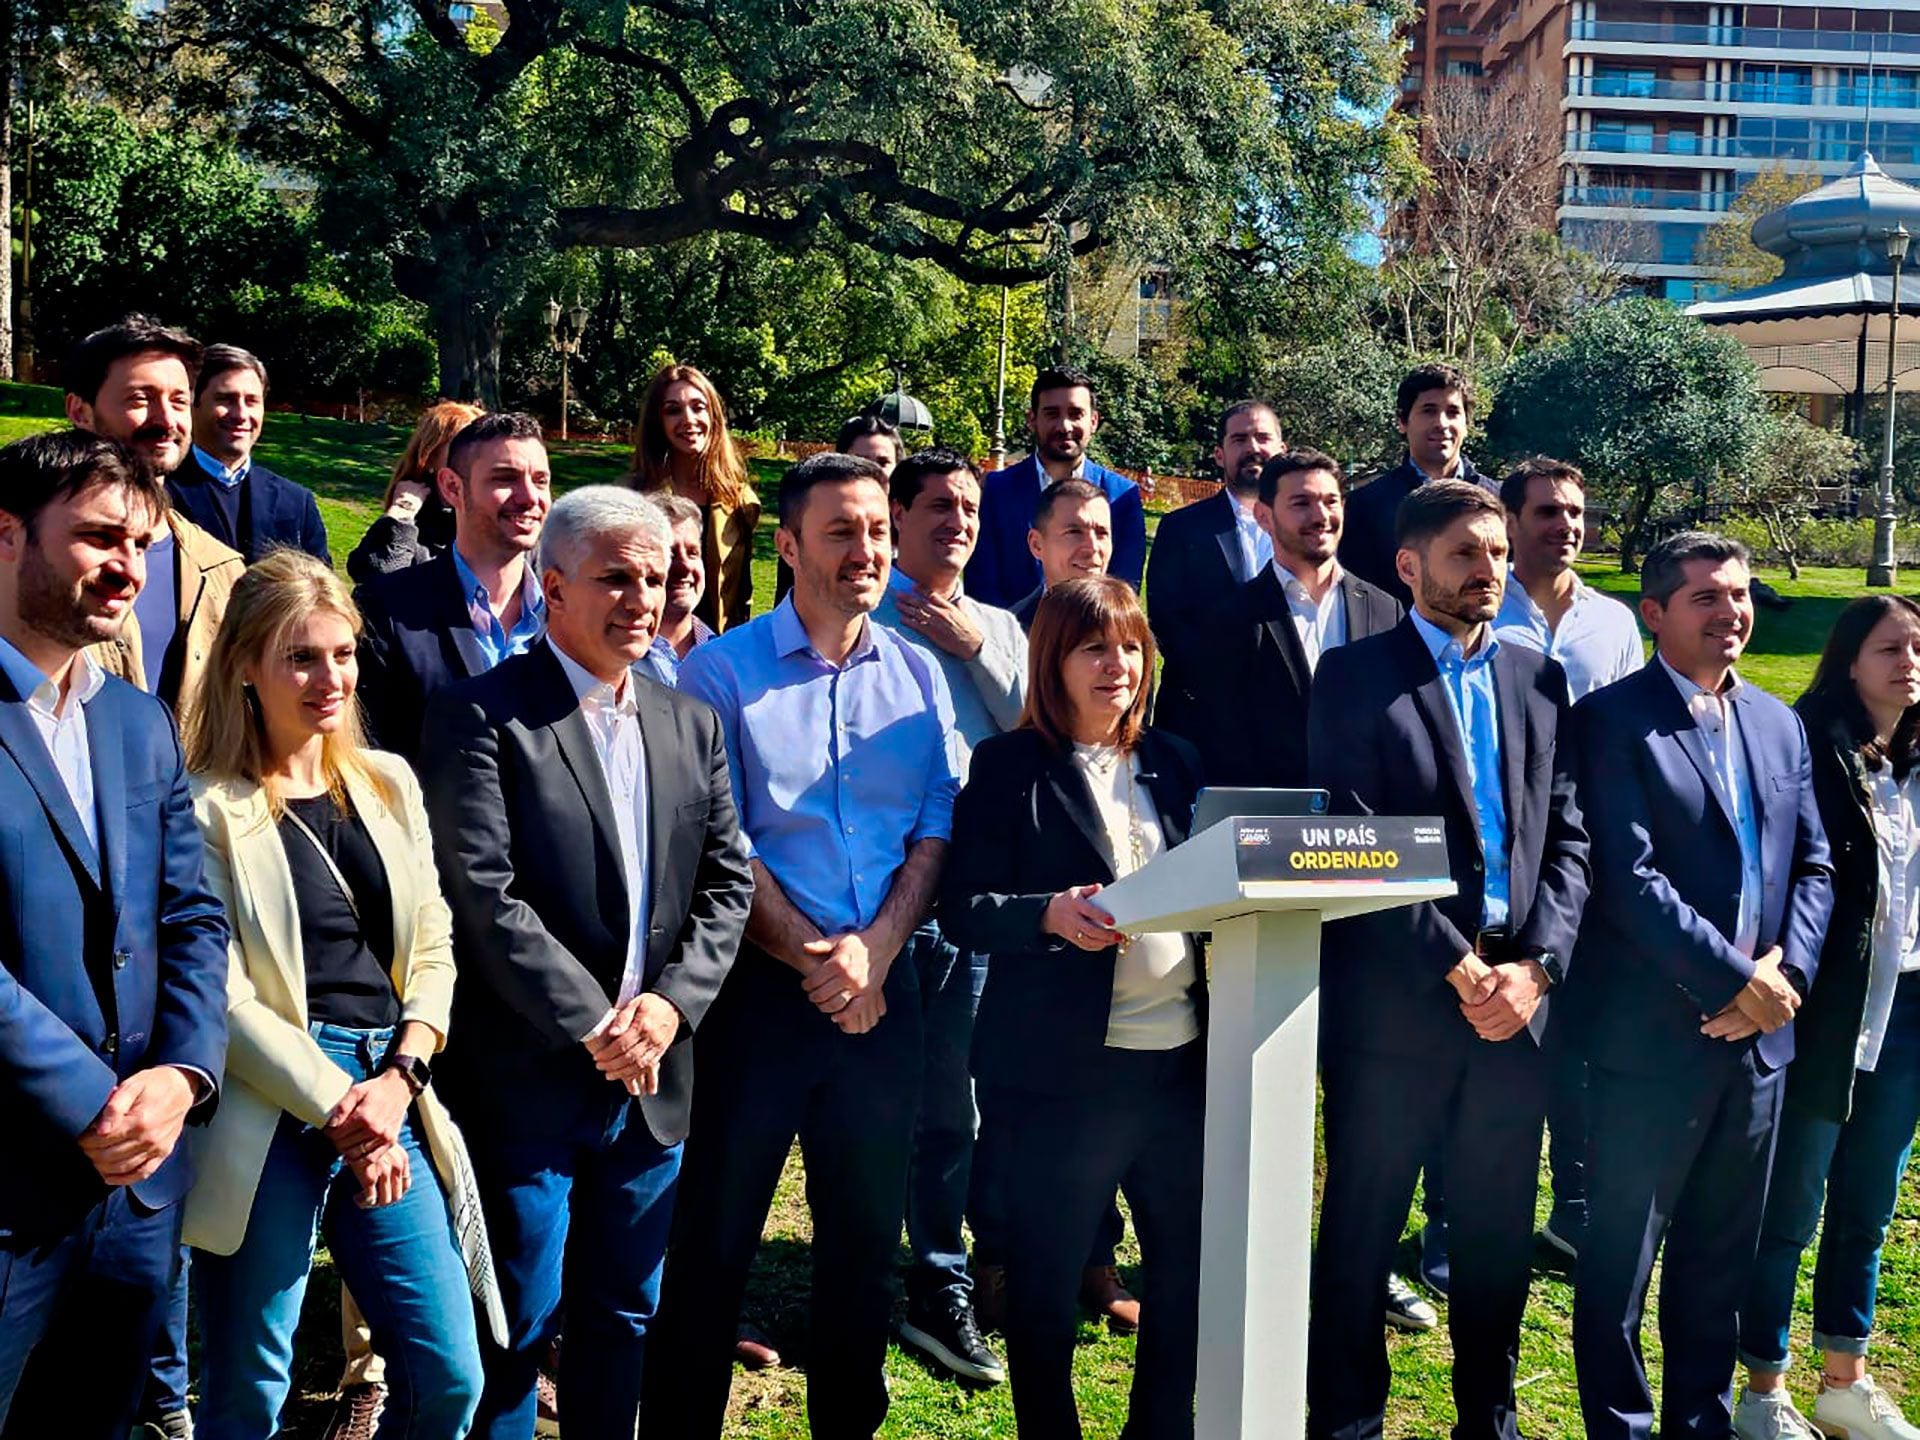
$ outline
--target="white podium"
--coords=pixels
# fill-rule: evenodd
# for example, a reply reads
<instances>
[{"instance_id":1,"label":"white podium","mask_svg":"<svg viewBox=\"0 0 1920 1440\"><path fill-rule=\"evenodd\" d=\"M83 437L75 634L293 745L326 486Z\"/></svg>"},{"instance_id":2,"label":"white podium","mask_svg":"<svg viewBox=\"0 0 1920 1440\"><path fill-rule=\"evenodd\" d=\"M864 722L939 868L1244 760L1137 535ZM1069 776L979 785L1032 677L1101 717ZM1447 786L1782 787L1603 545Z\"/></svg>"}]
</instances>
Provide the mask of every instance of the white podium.
<instances>
[{"instance_id":1,"label":"white podium","mask_svg":"<svg viewBox=\"0 0 1920 1440\"><path fill-rule=\"evenodd\" d=\"M1211 931L1211 1005L1208 1047L1196 1440L1292 1440L1305 1434L1307 1329L1313 1197L1320 925L1325 921L1453 895L1439 819L1238 816L1224 819L1102 891L1098 900L1124 932ZM1257 1339L1262 1355L1248 1364L1249 1338Z\"/></svg>"}]
</instances>

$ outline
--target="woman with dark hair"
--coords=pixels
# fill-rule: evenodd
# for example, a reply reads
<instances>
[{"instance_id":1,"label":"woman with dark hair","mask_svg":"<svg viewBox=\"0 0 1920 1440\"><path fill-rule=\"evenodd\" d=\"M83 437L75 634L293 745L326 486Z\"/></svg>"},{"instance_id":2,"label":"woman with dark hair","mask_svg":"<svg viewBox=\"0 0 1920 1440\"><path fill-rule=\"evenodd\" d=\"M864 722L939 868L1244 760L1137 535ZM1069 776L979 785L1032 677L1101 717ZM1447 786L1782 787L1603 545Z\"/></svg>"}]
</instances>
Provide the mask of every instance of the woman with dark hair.
<instances>
[{"instance_id":1,"label":"woman with dark hair","mask_svg":"<svg viewBox=\"0 0 1920 1440\"><path fill-rule=\"evenodd\" d=\"M1745 1439L1842 1434L1865 1440L1920 1440L1865 1369L1881 1252L1920 1114L1920 813L1920 606L1903 596L1875 595L1854 600L1839 615L1808 691L1796 705L1810 738L1815 792L1835 863L1833 908L1815 982L1799 1015L1759 1249L1740 1323L1741 1350L1750 1377L1734 1416L1734 1432ZM1824 1367L1810 1425L1781 1384L1790 1359L1789 1329L1800 1261L1823 1217L1813 1285L1813 1341L1824 1353Z\"/></svg>"},{"instance_id":2,"label":"woman with dark hair","mask_svg":"<svg viewBox=\"0 0 1920 1440\"><path fill-rule=\"evenodd\" d=\"M1046 591L1031 628L1028 697L1018 728L980 742L956 810L940 913L943 931L961 950L990 954L972 1049L983 1126L1005 1163L1008 1347L1018 1427L1031 1440L1080 1436L1071 1378L1082 1267L1116 1184L1130 1201L1148 1275L1126 1433L1141 1440L1192 1437L1196 1364L1206 1009L1205 968L1196 935L1122 935L1099 903L1100 890L1186 838L1199 783L1197 754L1181 740L1143 726L1155 647L1133 589L1112 577L1074 579Z\"/></svg>"},{"instance_id":3,"label":"woman with dark hair","mask_svg":"<svg viewBox=\"0 0 1920 1440\"><path fill-rule=\"evenodd\" d=\"M426 408L394 468L382 501L382 515L374 521L348 558L347 571L356 583L422 563L440 554L453 542L454 514L439 493L438 472L444 467L450 442L461 429L484 413L480 407L456 401L442 401Z\"/></svg>"},{"instance_id":4,"label":"woman with dark hair","mask_svg":"<svg viewBox=\"0 0 1920 1440\"><path fill-rule=\"evenodd\" d=\"M862 414L850 418L841 427L833 448L838 452L872 460L890 478L893 470L904 457L905 449L899 429L877 416Z\"/></svg>"},{"instance_id":5,"label":"woman with dark hair","mask_svg":"<svg viewBox=\"0 0 1920 1440\"><path fill-rule=\"evenodd\" d=\"M643 397L638 436L629 484L646 493L671 492L700 505L704 516L703 556L708 589L695 614L717 633L750 619L753 595L751 568L753 542L761 507L745 465L730 436L724 403L712 382L694 366L673 363L656 372Z\"/></svg>"}]
</instances>

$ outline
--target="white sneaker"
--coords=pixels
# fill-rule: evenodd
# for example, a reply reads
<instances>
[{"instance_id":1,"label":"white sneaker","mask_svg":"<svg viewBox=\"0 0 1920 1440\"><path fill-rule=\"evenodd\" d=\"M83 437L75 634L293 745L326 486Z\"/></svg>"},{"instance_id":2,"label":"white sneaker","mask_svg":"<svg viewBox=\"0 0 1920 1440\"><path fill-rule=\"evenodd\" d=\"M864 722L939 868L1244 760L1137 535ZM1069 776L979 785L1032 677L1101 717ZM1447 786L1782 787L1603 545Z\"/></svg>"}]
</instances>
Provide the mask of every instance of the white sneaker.
<instances>
[{"instance_id":1,"label":"white sneaker","mask_svg":"<svg viewBox=\"0 0 1920 1440\"><path fill-rule=\"evenodd\" d=\"M1845 1440L1920 1440L1920 1429L1908 1423L1889 1397L1868 1377L1845 1387L1823 1386L1814 1404L1814 1422L1825 1434Z\"/></svg>"},{"instance_id":2,"label":"white sneaker","mask_svg":"<svg viewBox=\"0 0 1920 1440\"><path fill-rule=\"evenodd\" d=\"M1388 1278L1385 1314L1386 1324L1392 1328L1416 1333L1431 1331L1437 1327L1439 1318L1436 1309L1418 1293L1409 1282L1394 1272Z\"/></svg>"},{"instance_id":3,"label":"white sneaker","mask_svg":"<svg viewBox=\"0 0 1920 1440\"><path fill-rule=\"evenodd\" d=\"M1744 1387L1733 1415L1733 1433L1740 1440L1819 1440L1818 1433L1796 1407L1784 1385L1762 1394Z\"/></svg>"}]
</instances>

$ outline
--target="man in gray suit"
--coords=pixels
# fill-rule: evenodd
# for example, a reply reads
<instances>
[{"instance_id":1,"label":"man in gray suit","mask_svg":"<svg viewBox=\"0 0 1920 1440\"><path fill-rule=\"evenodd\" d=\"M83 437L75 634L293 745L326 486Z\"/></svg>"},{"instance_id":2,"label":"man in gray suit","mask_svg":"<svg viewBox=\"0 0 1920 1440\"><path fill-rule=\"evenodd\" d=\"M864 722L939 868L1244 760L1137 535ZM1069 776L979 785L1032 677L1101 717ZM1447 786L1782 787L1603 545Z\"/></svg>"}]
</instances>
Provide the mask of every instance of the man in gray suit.
<instances>
[{"instance_id":1,"label":"man in gray suit","mask_svg":"<svg viewBox=\"0 0 1920 1440\"><path fill-rule=\"evenodd\" d=\"M719 723L709 706L652 681L643 664L663 611L671 533L659 509L632 491L606 486L575 490L554 505L540 541L548 633L526 652L436 694L425 716L422 771L462 974L455 994L456 1040L441 1064L441 1091L465 1126L490 1227L512 1339L507 1350L486 1350L486 1385L473 1436L525 1440L534 1427L536 1365L566 1311L561 1377L570 1431L631 1435L693 1090L690 1035L719 991L738 949L753 894Z\"/></svg>"}]
</instances>

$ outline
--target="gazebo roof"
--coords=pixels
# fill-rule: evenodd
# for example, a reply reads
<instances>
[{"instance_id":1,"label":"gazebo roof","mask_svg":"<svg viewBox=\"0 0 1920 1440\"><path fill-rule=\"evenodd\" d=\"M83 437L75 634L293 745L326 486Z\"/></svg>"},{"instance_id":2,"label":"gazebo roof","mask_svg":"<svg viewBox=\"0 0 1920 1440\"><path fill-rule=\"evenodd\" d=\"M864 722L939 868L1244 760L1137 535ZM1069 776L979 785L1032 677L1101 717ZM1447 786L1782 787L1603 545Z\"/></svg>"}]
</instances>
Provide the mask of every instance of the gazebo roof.
<instances>
[{"instance_id":1,"label":"gazebo roof","mask_svg":"<svg viewBox=\"0 0 1920 1440\"><path fill-rule=\"evenodd\" d=\"M1784 278L1845 275L1857 271L1890 272L1883 238L1899 224L1920 233L1920 190L1888 176L1868 152L1863 152L1852 170L1754 221L1751 232L1754 244L1785 261Z\"/></svg>"}]
</instances>

